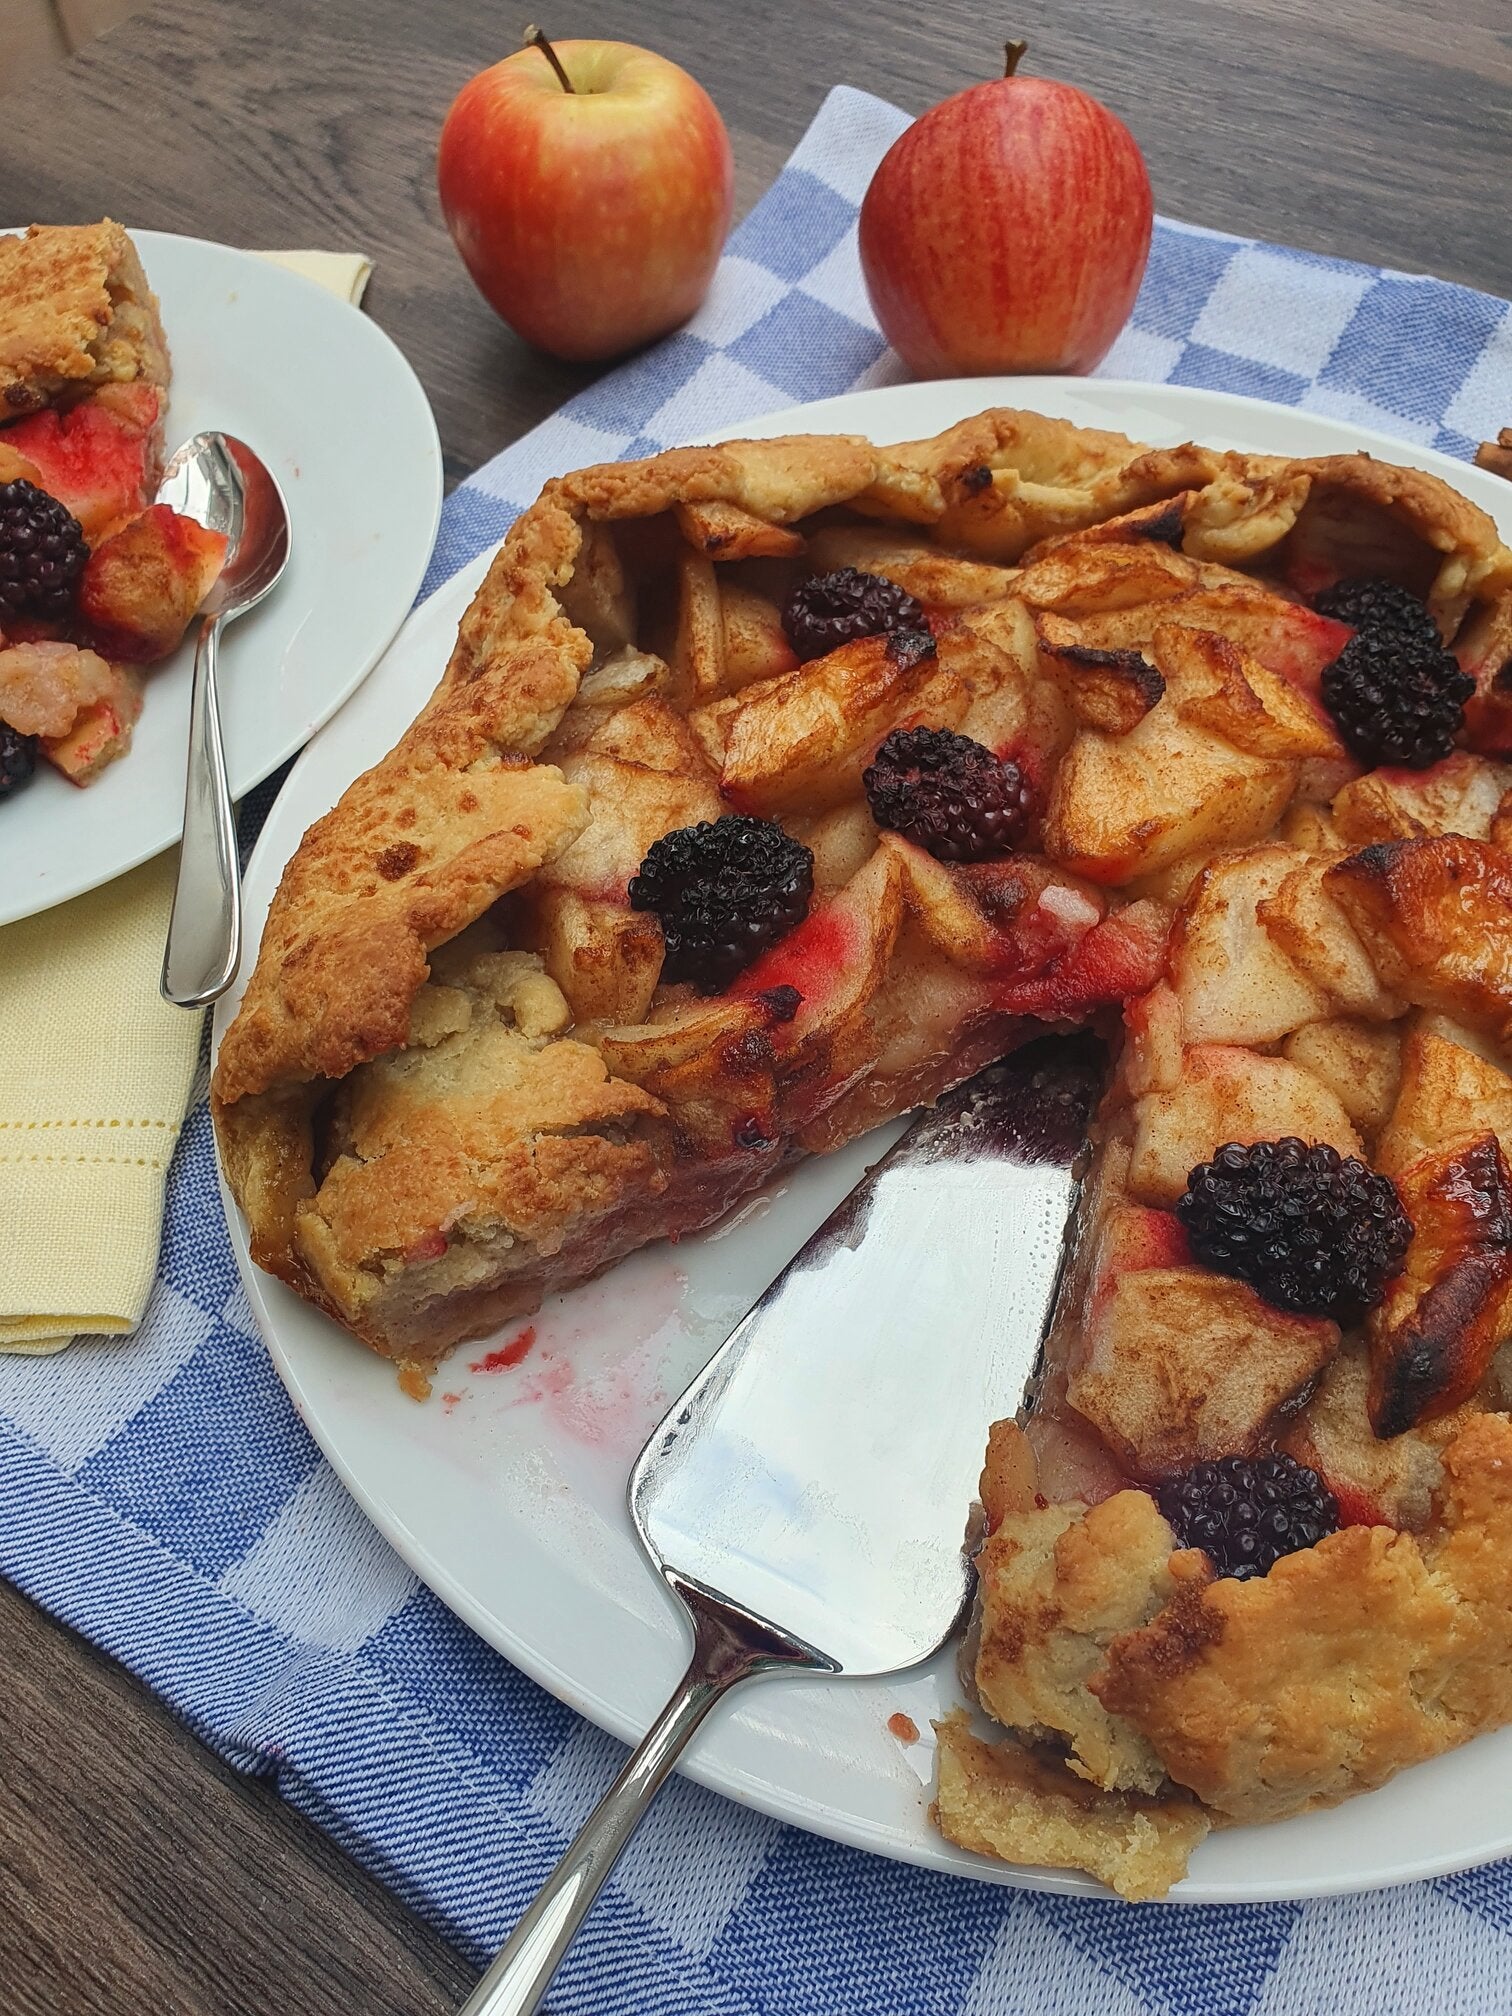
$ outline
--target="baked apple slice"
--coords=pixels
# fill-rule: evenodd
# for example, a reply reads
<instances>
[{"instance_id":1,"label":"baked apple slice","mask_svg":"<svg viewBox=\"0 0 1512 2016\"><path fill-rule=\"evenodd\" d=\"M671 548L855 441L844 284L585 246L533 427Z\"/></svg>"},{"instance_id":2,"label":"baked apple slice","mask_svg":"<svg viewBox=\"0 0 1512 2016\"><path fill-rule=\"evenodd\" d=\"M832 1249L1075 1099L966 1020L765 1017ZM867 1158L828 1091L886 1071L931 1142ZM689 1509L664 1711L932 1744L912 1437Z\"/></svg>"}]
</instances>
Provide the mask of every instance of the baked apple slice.
<instances>
[{"instance_id":1,"label":"baked apple slice","mask_svg":"<svg viewBox=\"0 0 1512 2016\"><path fill-rule=\"evenodd\" d=\"M91 636L110 657L135 663L152 663L170 654L179 644L189 623L216 580L225 561L226 537L161 504L153 506L91 551L80 582L78 611Z\"/></svg>"}]
</instances>

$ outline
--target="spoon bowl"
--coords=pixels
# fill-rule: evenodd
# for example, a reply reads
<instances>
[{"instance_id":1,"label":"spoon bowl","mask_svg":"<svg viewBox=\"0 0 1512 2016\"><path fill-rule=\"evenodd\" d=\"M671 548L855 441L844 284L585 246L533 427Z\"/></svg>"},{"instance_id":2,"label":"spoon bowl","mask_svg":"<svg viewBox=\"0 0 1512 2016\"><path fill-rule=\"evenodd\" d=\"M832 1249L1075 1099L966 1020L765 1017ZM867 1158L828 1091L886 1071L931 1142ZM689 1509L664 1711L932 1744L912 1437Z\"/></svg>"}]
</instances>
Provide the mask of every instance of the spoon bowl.
<instances>
[{"instance_id":1,"label":"spoon bowl","mask_svg":"<svg viewBox=\"0 0 1512 2016\"><path fill-rule=\"evenodd\" d=\"M225 763L216 683L219 634L224 624L248 612L274 588L286 569L290 548L290 514L276 479L252 449L235 437L213 430L194 435L170 456L157 491L157 501L227 539L226 557L220 575L202 607L193 678L183 836L161 981L162 994L175 1004L198 1009L218 998L234 981L241 959L241 910L233 812Z\"/></svg>"}]
</instances>

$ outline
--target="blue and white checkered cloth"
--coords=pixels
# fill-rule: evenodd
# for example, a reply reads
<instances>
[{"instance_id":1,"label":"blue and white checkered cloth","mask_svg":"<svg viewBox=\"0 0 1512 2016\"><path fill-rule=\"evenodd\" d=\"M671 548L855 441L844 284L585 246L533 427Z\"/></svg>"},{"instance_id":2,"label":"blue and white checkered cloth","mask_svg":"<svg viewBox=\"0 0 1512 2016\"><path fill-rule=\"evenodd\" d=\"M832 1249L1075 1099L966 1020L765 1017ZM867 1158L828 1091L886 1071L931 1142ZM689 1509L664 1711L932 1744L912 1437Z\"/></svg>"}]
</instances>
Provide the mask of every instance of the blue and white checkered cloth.
<instances>
[{"instance_id":1,"label":"blue and white checkered cloth","mask_svg":"<svg viewBox=\"0 0 1512 2016\"><path fill-rule=\"evenodd\" d=\"M624 1754L469 1634L360 1517L302 1427L257 1338L221 1220L202 1086L173 1163L160 1281L135 1340L85 1340L53 1359L0 1359L0 1572L140 1674L226 1759L262 1775L421 1911L478 1955L497 1945ZM556 2016L1265 2016L1486 2016L1512 2008L1512 1865L1345 1901L1183 1910L1014 1892L889 1864L789 1829L676 1780L622 1866L552 1991ZM906 121L894 107L846 89L834 91L775 186L734 235L709 299L686 330L599 381L449 499L427 591L496 539L548 476L588 462L641 453L784 405L901 378L866 309L856 256L855 212L875 163ZM1464 454L1512 419L1512 306L1457 286L1161 222L1135 313L1103 372L1252 393Z\"/></svg>"}]
</instances>

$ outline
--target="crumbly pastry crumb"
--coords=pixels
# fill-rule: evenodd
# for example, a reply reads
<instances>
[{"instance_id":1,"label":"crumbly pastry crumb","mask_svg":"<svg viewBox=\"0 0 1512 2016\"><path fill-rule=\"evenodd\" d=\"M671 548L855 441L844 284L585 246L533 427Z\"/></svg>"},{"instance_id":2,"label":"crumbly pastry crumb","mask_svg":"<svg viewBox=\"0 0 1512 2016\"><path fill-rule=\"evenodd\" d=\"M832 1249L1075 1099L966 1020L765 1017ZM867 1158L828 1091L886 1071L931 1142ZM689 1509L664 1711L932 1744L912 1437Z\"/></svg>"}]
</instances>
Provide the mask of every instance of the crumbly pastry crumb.
<instances>
[{"instance_id":1,"label":"crumbly pastry crumb","mask_svg":"<svg viewBox=\"0 0 1512 2016\"><path fill-rule=\"evenodd\" d=\"M157 304L132 241L121 226L108 219L88 226L33 226L21 236L0 237L0 420L13 418L102 385L141 382L161 389L168 381L168 353Z\"/></svg>"}]
</instances>

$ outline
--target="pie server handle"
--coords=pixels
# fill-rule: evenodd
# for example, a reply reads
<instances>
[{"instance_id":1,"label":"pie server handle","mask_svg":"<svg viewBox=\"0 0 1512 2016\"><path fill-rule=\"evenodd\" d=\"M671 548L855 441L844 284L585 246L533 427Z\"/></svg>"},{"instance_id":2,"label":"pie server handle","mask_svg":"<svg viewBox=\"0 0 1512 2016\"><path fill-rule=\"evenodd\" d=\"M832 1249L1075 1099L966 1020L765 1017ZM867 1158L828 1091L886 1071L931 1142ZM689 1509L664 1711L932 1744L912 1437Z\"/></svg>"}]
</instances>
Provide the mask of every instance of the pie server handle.
<instances>
[{"instance_id":1,"label":"pie server handle","mask_svg":"<svg viewBox=\"0 0 1512 2016\"><path fill-rule=\"evenodd\" d=\"M680 1685L585 1823L458 2016L529 2016L536 2011L558 1965L653 1798L711 1708L732 1687L759 1674L782 1670L830 1671L832 1664L809 1648L673 1575L667 1577L692 1618L694 1651Z\"/></svg>"}]
</instances>

